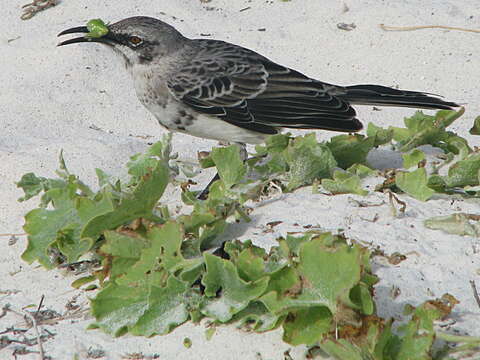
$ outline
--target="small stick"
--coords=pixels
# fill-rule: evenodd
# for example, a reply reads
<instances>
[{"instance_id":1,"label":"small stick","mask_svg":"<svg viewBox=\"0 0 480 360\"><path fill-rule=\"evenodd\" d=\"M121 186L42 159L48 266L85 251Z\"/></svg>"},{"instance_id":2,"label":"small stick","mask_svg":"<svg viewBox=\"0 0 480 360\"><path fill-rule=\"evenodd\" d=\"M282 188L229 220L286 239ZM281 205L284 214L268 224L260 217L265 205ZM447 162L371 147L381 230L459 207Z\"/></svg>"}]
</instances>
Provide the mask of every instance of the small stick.
<instances>
[{"instance_id":1,"label":"small stick","mask_svg":"<svg viewBox=\"0 0 480 360\"><path fill-rule=\"evenodd\" d=\"M397 215L396 212L396 208L393 201L394 200L401 206L399 210L402 214L405 213L405 212L407 205L404 201L401 200L396 196L394 194L390 189L386 189L384 192L388 193L389 197L389 201L395 216Z\"/></svg>"},{"instance_id":2,"label":"small stick","mask_svg":"<svg viewBox=\"0 0 480 360\"><path fill-rule=\"evenodd\" d=\"M475 300L480 308L480 297L477 290L475 282L472 280L470 280L470 284L472 288Z\"/></svg>"},{"instance_id":3,"label":"small stick","mask_svg":"<svg viewBox=\"0 0 480 360\"><path fill-rule=\"evenodd\" d=\"M43 305L43 302L45 297L46 296L42 295L36 312L35 313L35 317L39 315L38 314L40 310Z\"/></svg>"},{"instance_id":4,"label":"small stick","mask_svg":"<svg viewBox=\"0 0 480 360\"><path fill-rule=\"evenodd\" d=\"M25 9L23 14L19 17L23 20L27 20L31 18L37 13L50 7L57 5L57 0L34 0L32 1L34 2L23 5L22 8Z\"/></svg>"},{"instance_id":5,"label":"small stick","mask_svg":"<svg viewBox=\"0 0 480 360\"><path fill-rule=\"evenodd\" d=\"M29 234L25 233L2 233L4 234L0 234L0 237L7 236L11 237L14 236L24 236Z\"/></svg>"},{"instance_id":6,"label":"small stick","mask_svg":"<svg viewBox=\"0 0 480 360\"><path fill-rule=\"evenodd\" d=\"M40 360L44 360L45 359L44 354L44 352L41 340L40 334L38 330L37 323L35 317L29 312L25 310L24 313L30 320L32 322L35 332L39 349L39 353L40 357L39 358Z\"/></svg>"},{"instance_id":7,"label":"small stick","mask_svg":"<svg viewBox=\"0 0 480 360\"><path fill-rule=\"evenodd\" d=\"M383 24L379 24L380 28L384 30L385 31L411 31L423 29L439 29L452 30L470 32L476 33L480 33L480 30L457 27L453 27L440 25L436 25L414 26L399 27L393 26L387 26Z\"/></svg>"}]
</instances>

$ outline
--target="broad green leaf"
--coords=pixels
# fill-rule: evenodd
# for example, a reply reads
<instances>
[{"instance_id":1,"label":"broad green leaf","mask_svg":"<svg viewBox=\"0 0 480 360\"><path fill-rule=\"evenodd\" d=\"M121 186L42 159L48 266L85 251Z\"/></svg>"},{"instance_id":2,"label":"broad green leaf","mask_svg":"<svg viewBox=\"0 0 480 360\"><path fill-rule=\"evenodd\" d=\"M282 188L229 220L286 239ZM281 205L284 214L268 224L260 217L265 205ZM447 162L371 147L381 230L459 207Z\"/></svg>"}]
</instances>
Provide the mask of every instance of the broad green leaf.
<instances>
[{"instance_id":1,"label":"broad green leaf","mask_svg":"<svg viewBox=\"0 0 480 360\"><path fill-rule=\"evenodd\" d=\"M298 294L301 290L301 283L299 275L296 269L292 267L284 267L279 271L271 275L269 283L267 288L265 292L266 294L271 293L278 296L278 297L291 294L292 295Z\"/></svg>"},{"instance_id":2,"label":"broad green leaf","mask_svg":"<svg viewBox=\"0 0 480 360\"><path fill-rule=\"evenodd\" d=\"M365 164L368 153L375 145L375 138L366 137L362 135L357 134L353 135L342 135L334 136L327 144L339 166L343 169L346 169L356 163Z\"/></svg>"},{"instance_id":3,"label":"broad green leaf","mask_svg":"<svg viewBox=\"0 0 480 360\"><path fill-rule=\"evenodd\" d=\"M63 234L57 238L57 245L62 254L66 256L69 263L74 262L89 250L97 238L85 238L81 236L81 231L84 225L96 216L100 216L112 210L114 205L113 204L109 193L104 192L97 195L95 201L85 197L77 197L75 204L78 216L81 221L77 224L72 224L61 232Z\"/></svg>"},{"instance_id":4,"label":"broad green leaf","mask_svg":"<svg viewBox=\"0 0 480 360\"><path fill-rule=\"evenodd\" d=\"M48 191L49 196L53 199L54 207L53 211L42 208L31 210L25 217L25 222L24 229L28 235L28 244L27 248L22 255L22 259L29 263L37 261L48 269L52 269L55 265L48 256L47 251L56 241L58 232L65 228L74 224L78 225L80 222L75 206L75 186L70 184L65 188L55 188Z\"/></svg>"},{"instance_id":5,"label":"broad green leaf","mask_svg":"<svg viewBox=\"0 0 480 360\"><path fill-rule=\"evenodd\" d=\"M374 314L375 308L373 298L371 294L367 285L363 283L358 283L350 292L350 299L354 304L358 305L362 313L366 315L370 315Z\"/></svg>"},{"instance_id":6,"label":"broad green leaf","mask_svg":"<svg viewBox=\"0 0 480 360\"><path fill-rule=\"evenodd\" d=\"M449 133L448 138L442 143L435 145L447 152L447 157L449 153L458 154L462 160L469 155L468 154L472 152L472 150L469 146L467 140L459 136L453 135Z\"/></svg>"},{"instance_id":7,"label":"broad green leaf","mask_svg":"<svg viewBox=\"0 0 480 360\"><path fill-rule=\"evenodd\" d=\"M427 302L415 309L414 313L411 320L407 324L403 325L398 329L401 335L399 346L395 352L395 359L402 360L427 360L431 359L431 349L435 336L433 325L433 321L437 320L443 316L437 307Z\"/></svg>"},{"instance_id":8,"label":"broad green leaf","mask_svg":"<svg viewBox=\"0 0 480 360\"><path fill-rule=\"evenodd\" d=\"M347 171L352 174L359 176L361 180L362 179L366 177L375 175L376 171L371 169L368 167L364 165L360 164L357 163L348 168Z\"/></svg>"},{"instance_id":9,"label":"broad green leaf","mask_svg":"<svg viewBox=\"0 0 480 360\"><path fill-rule=\"evenodd\" d=\"M257 145L255 148L258 156L263 156L269 154L281 153L286 149L289 144L292 137L290 132L289 133L281 134L270 136L266 139L265 145Z\"/></svg>"},{"instance_id":10,"label":"broad green leaf","mask_svg":"<svg viewBox=\"0 0 480 360\"><path fill-rule=\"evenodd\" d=\"M432 174L428 179L427 184L428 187L437 192L445 192L446 190L446 186L445 182L444 177L441 176L436 174Z\"/></svg>"},{"instance_id":11,"label":"broad green leaf","mask_svg":"<svg viewBox=\"0 0 480 360\"><path fill-rule=\"evenodd\" d=\"M412 116L404 120L407 129L393 128L395 140L399 141L400 151L405 152L422 145L429 144L443 148L448 151L448 145L446 148L444 145L450 137L455 136L455 134L445 131L446 127L450 125L463 114L464 110L462 107L458 112L446 110L440 111L434 116L427 115L420 111L418 111Z\"/></svg>"},{"instance_id":12,"label":"broad green leaf","mask_svg":"<svg viewBox=\"0 0 480 360\"><path fill-rule=\"evenodd\" d=\"M116 336L120 336L126 333L129 329L135 325L148 308L149 292L148 286L144 284L138 286L134 285L132 286L118 285L111 281L107 286L98 293L95 298L91 300L91 306L92 314L97 321L89 327L98 328L111 335Z\"/></svg>"},{"instance_id":13,"label":"broad green leaf","mask_svg":"<svg viewBox=\"0 0 480 360\"><path fill-rule=\"evenodd\" d=\"M361 255L358 246L350 246L346 244L339 244L334 247L326 247L322 238L314 238L310 242L302 244L300 248L300 261L298 267L298 271L303 280L303 289L301 297L304 297L306 301L313 300L320 305L326 305L332 313L335 313L338 298L343 295L350 292L351 289L360 279L361 266L360 265Z\"/></svg>"},{"instance_id":14,"label":"broad green leaf","mask_svg":"<svg viewBox=\"0 0 480 360\"><path fill-rule=\"evenodd\" d=\"M224 198L221 205L213 199L215 196L216 186L221 184L221 182L216 182L211 186L209 197L206 201L199 201L195 199L193 212L189 215L183 215L178 218L178 221L183 224L185 233L192 234L184 245L185 254L190 257L197 256L201 256L202 251L210 248L221 234L225 231L227 224L225 217L229 210L229 205L224 202L230 202L230 199ZM212 187L214 192L212 195Z\"/></svg>"},{"instance_id":15,"label":"broad green leaf","mask_svg":"<svg viewBox=\"0 0 480 360\"><path fill-rule=\"evenodd\" d=\"M393 139L401 144L404 142L409 141L407 140L411 137L410 132L408 128L402 128L390 126L389 129L393 131Z\"/></svg>"},{"instance_id":16,"label":"broad green leaf","mask_svg":"<svg viewBox=\"0 0 480 360\"><path fill-rule=\"evenodd\" d=\"M264 261L262 257L255 253L255 249L251 247L245 249L240 253L238 258L236 264L239 274L241 278L247 281L255 281L266 275Z\"/></svg>"},{"instance_id":17,"label":"broad green leaf","mask_svg":"<svg viewBox=\"0 0 480 360\"><path fill-rule=\"evenodd\" d=\"M105 241L100 249L103 254L108 254L111 258L110 279L114 279L126 273L131 269L141 256L141 253L144 248L148 248L150 245L149 241L133 231L128 233L122 233L114 231L104 231Z\"/></svg>"},{"instance_id":18,"label":"broad green leaf","mask_svg":"<svg viewBox=\"0 0 480 360\"><path fill-rule=\"evenodd\" d=\"M196 278L190 279L192 283L199 275L200 267L202 264L202 258L190 259L184 259L181 250L181 246L183 239L183 233L181 230L181 225L175 222L171 221L153 228L147 234L147 238L151 246L142 249L140 257L136 263L130 267L125 275L117 280L118 285L129 285L143 283L152 283L157 284L154 279L159 277L163 278L162 272L167 272L173 274L181 273L183 271L192 271L197 268ZM188 274L195 277L195 274Z\"/></svg>"},{"instance_id":19,"label":"broad green leaf","mask_svg":"<svg viewBox=\"0 0 480 360\"><path fill-rule=\"evenodd\" d=\"M299 262L296 271L302 281L293 289L284 294L273 291L267 293L260 298L269 310L275 313L281 313L290 309L325 306L335 315L337 308L337 304L341 297L347 297L352 287L359 282L361 271L361 255L357 246L349 246L345 244L337 244L333 247L326 246L322 238L315 238L308 242L301 244Z\"/></svg>"},{"instance_id":20,"label":"broad green leaf","mask_svg":"<svg viewBox=\"0 0 480 360\"><path fill-rule=\"evenodd\" d=\"M28 173L23 175L20 181L16 183L17 187L21 188L24 192L24 196L17 200L21 202L28 200L33 197L37 195L41 192L46 192L51 189L56 188L63 188L67 186L67 182L62 179L49 179L42 177L38 177L33 173ZM42 202L42 207L46 207L47 203Z\"/></svg>"},{"instance_id":21,"label":"broad green leaf","mask_svg":"<svg viewBox=\"0 0 480 360\"><path fill-rule=\"evenodd\" d=\"M351 193L361 195L367 195L369 192L363 189L362 190L360 177L351 173L342 171L335 171L333 175L333 179L323 179L321 183L322 187L326 190L333 194L338 194Z\"/></svg>"},{"instance_id":22,"label":"broad green leaf","mask_svg":"<svg viewBox=\"0 0 480 360\"><path fill-rule=\"evenodd\" d=\"M81 229L79 223L72 223L58 230L56 240L56 245L60 251L66 258L66 263L72 263L78 260L81 256L89 251L93 244L95 240L89 238L81 239L80 234Z\"/></svg>"},{"instance_id":23,"label":"broad green leaf","mask_svg":"<svg viewBox=\"0 0 480 360\"><path fill-rule=\"evenodd\" d=\"M169 177L168 167L163 161L159 161L154 169L151 170L148 174L144 175L137 186L131 194L125 194L120 203L111 211L105 214L95 217L89 221L83 229L81 234L82 238L97 238L103 231L113 229L121 225L126 224L135 219L142 217L151 217L153 208L162 195L168 183Z\"/></svg>"},{"instance_id":24,"label":"broad green leaf","mask_svg":"<svg viewBox=\"0 0 480 360\"><path fill-rule=\"evenodd\" d=\"M215 164L211 156L211 153L205 152L198 154L198 159L200 167L204 169L207 168L214 167L215 165Z\"/></svg>"},{"instance_id":25,"label":"broad green leaf","mask_svg":"<svg viewBox=\"0 0 480 360\"><path fill-rule=\"evenodd\" d=\"M147 240L136 233L124 233L113 231L104 231L105 241L101 247L101 251L114 257L137 259L139 259L141 255L143 249L151 246Z\"/></svg>"},{"instance_id":26,"label":"broad green leaf","mask_svg":"<svg viewBox=\"0 0 480 360\"><path fill-rule=\"evenodd\" d=\"M25 195L17 200L21 202L25 201L39 194L44 188L44 184L45 178L41 177L37 177L34 173L30 172L31 173L24 174L20 180L20 181L16 183L17 187L22 188Z\"/></svg>"},{"instance_id":27,"label":"broad green leaf","mask_svg":"<svg viewBox=\"0 0 480 360\"><path fill-rule=\"evenodd\" d=\"M200 251L204 250L209 249L213 246L220 235L224 233L228 225L225 219L218 219L213 222L209 224L206 224L199 228L199 235L198 240Z\"/></svg>"},{"instance_id":28,"label":"broad green leaf","mask_svg":"<svg viewBox=\"0 0 480 360\"><path fill-rule=\"evenodd\" d=\"M287 187L287 191L291 191L297 188L311 183L316 179L320 179L330 177L334 168L337 164L331 152L327 146L317 142L314 134L309 134L302 137L297 137L285 150L284 156L289 167L288 175L289 179Z\"/></svg>"},{"instance_id":29,"label":"broad green leaf","mask_svg":"<svg viewBox=\"0 0 480 360\"><path fill-rule=\"evenodd\" d=\"M281 248L284 241L287 248L287 252L282 255L286 257L291 256L299 256L301 247L305 243L311 241L313 238L318 236L324 241L333 241L333 237L331 233L324 233L319 235L312 232L306 232L299 236L296 236L288 234L283 242L282 239L277 240L280 244Z\"/></svg>"},{"instance_id":30,"label":"broad green leaf","mask_svg":"<svg viewBox=\"0 0 480 360\"><path fill-rule=\"evenodd\" d=\"M159 141L150 146L145 153L140 153L132 156L127 164L128 172L132 177L129 185L135 185L143 177L151 173L159 161L167 162L170 158L171 146L171 134L167 134Z\"/></svg>"},{"instance_id":31,"label":"broad green leaf","mask_svg":"<svg viewBox=\"0 0 480 360\"><path fill-rule=\"evenodd\" d=\"M292 139L292 137L291 133L286 133L284 134L278 134L267 138L266 142L266 146L269 153L276 153L281 152L288 147L289 144Z\"/></svg>"},{"instance_id":32,"label":"broad green leaf","mask_svg":"<svg viewBox=\"0 0 480 360\"><path fill-rule=\"evenodd\" d=\"M245 327L252 329L256 332L263 332L275 329L281 324L284 319L286 315L277 315L270 312L268 310L261 302L255 301L249 304L246 308L235 314L229 322L233 324L235 323L240 327Z\"/></svg>"},{"instance_id":33,"label":"broad green leaf","mask_svg":"<svg viewBox=\"0 0 480 360\"><path fill-rule=\"evenodd\" d=\"M190 271L197 268L196 274L200 271L199 267L203 264L203 260L201 257L192 259L185 259L182 254L182 246L184 235L179 223L172 221L160 227L156 227L150 230L147 237L151 242L153 247L159 248L159 259L155 262L172 274L182 271ZM148 250L144 250L146 257L151 255L147 255ZM196 276L192 281L192 282L198 278Z\"/></svg>"},{"instance_id":34,"label":"broad green leaf","mask_svg":"<svg viewBox=\"0 0 480 360\"><path fill-rule=\"evenodd\" d=\"M427 186L427 176L425 168L420 168L412 172L396 172L396 184L401 190L415 198L421 201L426 201L436 192Z\"/></svg>"},{"instance_id":35,"label":"broad green leaf","mask_svg":"<svg viewBox=\"0 0 480 360\"><path fill-rule=\"evenodd\" d=\"M396 353L400 345L400 341L397 335L393 334L392 329L393 320L392 318L388 320L383 328L383 331L378 335L378 339L374 347L374 359L396 359ZM380 325L376 325L377 328Z\"/></svg>"},{"instance_id":36,"label":"broad green leaf","mask_svg":"<svg viewBox=\"0 0 480 360\"><path fill-rule=\"evenodd\" d=\"M287 162L285 158L285 153L274 153L269 155L268 161L259 165L254 166L255 171L266 176L271 176L275 174L281 177L282 174L287 174L289 168Z\"/></svg>"},{"instance_id":37,"label":"broad green leaf","mask_svg":"<svg viewBox=\"0 0 480 360\"><path fill-rule=\"evenodd\" d=\"M408 154L406 153L402 155L403 161L403 167L407 169L414 167L418 167L419 162L425 160L425 154L421 151L417 149L415 149Z\"/></svg>"},{"instance_id":38,"label":"broad green leaf","mask_svg":"<svg viewBox=\"0 0 480 360\"><path fill-rule=\"evenodd\" d=\"M452 123L463 115L465 111L465 107L461 107L458 111L448 110L440 110L436 112L435 117L435 124L441 128L446 128L452 124Z\"/></svg>"},{"instance_id":39,"label":"broad green leaf","mask_svg":"<svg viewBox=\"0 0 480 360\"><path fill-rule=\"evenodd\" d=\"M374 123L369 123L367 127L367 135L369 138L373 136L374 140L373 146L375 147L389 143L393 138L393 129L389 128L390 129L384 129L375 125Z\"/></svg>"},{"instance_id":40,"label":"broad green leaf","mask_svg":"<svg viewBox=\"0 0 480 360\"><path fill-rule=\"evenodd\" d=\"M91 218L106 213L114 207L107 193L99 193L94 200L76 193L84 186L71 174L66 181L58 186L46 191L44 196L52 202L53 210L41 208L33 210L27 215L25 229L29 236L29 244L22 257L25 261L30 262L37 260L48 269L54 265L48 257L47 252L50 247L55 246L66 257L66 261L70 263L75 261L89 250L97 238L81 238L81 229ZM55 183L47 179L44 185L48 183L48 187Z\"/></svg>"},{"instance_id":41,"label":"broad green leaf","mask_svg":"<svg viewBox=\"0 0 480 360\"><path fill-rule=\"evenodd\" d=\"M241 279L235 266L229 261L208 253L204 253L204 257L206 265L206 272L202 279L202 283L205 287L205 295L210 298L206 304L201 310L203 314L216 319L221 322L229 321L233 315L247 307L251 300L259 297L264 291L268 284L268 278L264 277L255 281L247 282ZM216 295L219 290L220 292L219 296Z\"/></svg>"},{"instance_id":42,"label":"broad green leaf","mask_svg":"<svg viewBox=\"0 0 480 360\"><path fill-rule=\"evenodd\" d=\"M331 330L333 324L331 312L325 307L311 307L291 312L284 322L283 327L284 329L283 340L291 345L295 346L303 344L310 345L314 344L326 333Z\"/></svg>"},{"instance_id":43,"label":"broad green leaf","mask_svg":"<svg viewBox=\"0 0 480 360\"><path fill-rule=\"evenodd\" d=\"M240 182L244 177L246 173L246 166L243 161L240 155L240 151L239 147L235 145L230 145L232 146L221 148L214 148L211 153L211 156L217 168L218 173L221 179L224 183L227 189Z\"/></svg>"},{"instance_id":44,"label":"broad green leaf","mask_svg":"<svg viewBox=\"0 0 480 360\"><path fill-rule=\"evenodd\" d=\"M189 319L189 297L196 296L193 292L189 295L189 284L181 281L172 276L170 276L165 287L159 287L152 284L148 297L148 302L147 307L134 326L129 331L134 335L140 335L149 337L155 335L160 335L168 333Z\"/></svg>"},{"instance_id":45,"label":"broad green leaf","mask_svg":"<svg viewBox=\"0 0 480 360\"><path fill-rule=\"evenodd\" d=\"M463 160L461 160L451 165L448 171L448 175L443 178L447 187L463 187L469 185L474 186L479 185L480 161L480 153L476 153L472 154Z\"/></svg>"},{"instance_id":46,"label":"broad green leaf","mask_svg":"<svg viewBox=\"0 0 480 360\"><path fill-rule=\"evenodd\" d=\"M118 336L128 330L133 334L149 336L166 333L187 320L190 312L195 310L195 302L199 305L201 301L195 293L190 290L190 285L195 279L185 282L175 278L167 272L178 272L186 269L190 271L194 268L201 265L202 259L185 260L181 254L181 246L183 235L179 223L169 222L149 230L147 243L139 239L143 246L134 246L126 236L108 232L108 237L105 249L118 256L126 255L126 249L117 249L121 244L120 240L126 240L125 245L131 244L132 257L139 256L136 262L129 265L128 269L123 269L123 276L100 292L92 302L92 308L97 321L95 325L107 332ZM113 308L108 307L108 299L113 300ZM127 291L133 292L137 296L128 296ZM122 311L129 311L129 316L125 317Z\"/></svg>"}]
</instances>

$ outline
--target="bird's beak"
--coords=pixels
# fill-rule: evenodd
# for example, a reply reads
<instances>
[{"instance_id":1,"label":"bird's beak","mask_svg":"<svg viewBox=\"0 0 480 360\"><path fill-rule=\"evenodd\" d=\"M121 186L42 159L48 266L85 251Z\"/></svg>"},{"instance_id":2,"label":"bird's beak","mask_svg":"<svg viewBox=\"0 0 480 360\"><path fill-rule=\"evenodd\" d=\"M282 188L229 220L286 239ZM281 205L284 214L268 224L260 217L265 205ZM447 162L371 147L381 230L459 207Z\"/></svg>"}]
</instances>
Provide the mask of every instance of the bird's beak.
<instances>
[{"instance_id":1,"label":"bird's beak","mask_svg":"<svg viewBox=\"0 0 480 360\"><path fill-rule=\"evenodd\" d=\"M100 37L95 37L83 36L67 40L59 43L57 46L62 46L70 44L86 42L94 42L107 44L112 46L112 39L107 35ZM81 27L76 27L65 30L58 34L57 36L60 36L68 34L84 33L88 35L89 31L86 26L79 26Z\"/></svg>"}]
</instances>

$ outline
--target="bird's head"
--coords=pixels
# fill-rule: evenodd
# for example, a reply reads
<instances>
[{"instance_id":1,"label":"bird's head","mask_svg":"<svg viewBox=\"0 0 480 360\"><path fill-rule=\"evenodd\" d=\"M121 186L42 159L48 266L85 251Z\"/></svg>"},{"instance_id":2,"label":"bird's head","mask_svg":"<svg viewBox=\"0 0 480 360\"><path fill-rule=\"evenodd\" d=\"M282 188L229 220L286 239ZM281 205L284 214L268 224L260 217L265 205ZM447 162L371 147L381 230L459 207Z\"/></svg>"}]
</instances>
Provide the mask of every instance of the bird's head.
<instances>
[{"instance_id":1,"label":"bird's head","mask_svg":"<svg viewBox=\"0 0 480 360\"><path fill-rule=\"evenodd\" d=\"M156 58L165 56L173 52L180 47L185 39L175 28L155 18L138 16L139 17L131 17L112 24L104 25L101 33L95 34L87 26L76 27L62 31L58 36L69 34L82 33L86 35L63 41L57 45L60 46L77 43L87 42L104 44L111 48L117 53L123 56L127 67L139 64L149 63Z\"/></svg>"}]
</instances>

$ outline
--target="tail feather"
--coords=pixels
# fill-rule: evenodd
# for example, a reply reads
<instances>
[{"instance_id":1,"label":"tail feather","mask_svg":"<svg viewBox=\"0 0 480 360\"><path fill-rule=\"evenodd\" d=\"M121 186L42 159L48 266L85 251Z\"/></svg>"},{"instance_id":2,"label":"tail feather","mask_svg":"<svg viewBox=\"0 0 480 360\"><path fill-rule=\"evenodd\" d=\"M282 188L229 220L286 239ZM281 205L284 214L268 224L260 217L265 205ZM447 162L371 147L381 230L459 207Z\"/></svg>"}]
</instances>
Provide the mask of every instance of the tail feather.
<instances>
[{"instance_id":1,"label":"tail feather","mask_svg":"<svg viewBox=\"0 0 480 360\"><path fill-rule=\"evenodd\" d=\"M354 85L354 86L346 86L347 94L338 96L352 104L365 105L394 106L429 109L443 109L450 110L460 105L453 102L444 101L437 95L427 93L412 91L400 90L383 86L375 85Z\"/></svg>"}]
</instances>

